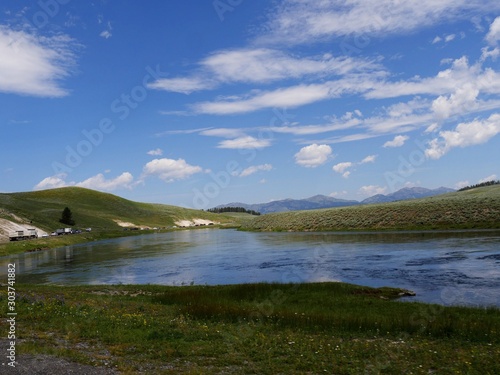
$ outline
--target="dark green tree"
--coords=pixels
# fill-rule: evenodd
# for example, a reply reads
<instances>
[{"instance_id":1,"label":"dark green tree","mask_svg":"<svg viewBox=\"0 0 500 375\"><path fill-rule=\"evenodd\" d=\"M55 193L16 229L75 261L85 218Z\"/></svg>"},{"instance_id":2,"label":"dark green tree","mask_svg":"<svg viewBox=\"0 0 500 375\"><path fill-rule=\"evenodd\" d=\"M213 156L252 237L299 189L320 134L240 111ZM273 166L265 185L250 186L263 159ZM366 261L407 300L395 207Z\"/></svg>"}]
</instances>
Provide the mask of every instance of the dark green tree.
<instances>
[{"instance_id":1,"label":"dark green tree","mask_svg":"<svg viewBox=\"0 0 500 375\"><path fill-rule=\"evenodd\" d=\"M63 209L61 220L60 218L59 222L65 224L72 226L75 225L75 222L72 217L72 213L70 209L67 207L66 206L64 210Z\"/></svg>"}]
</instances>

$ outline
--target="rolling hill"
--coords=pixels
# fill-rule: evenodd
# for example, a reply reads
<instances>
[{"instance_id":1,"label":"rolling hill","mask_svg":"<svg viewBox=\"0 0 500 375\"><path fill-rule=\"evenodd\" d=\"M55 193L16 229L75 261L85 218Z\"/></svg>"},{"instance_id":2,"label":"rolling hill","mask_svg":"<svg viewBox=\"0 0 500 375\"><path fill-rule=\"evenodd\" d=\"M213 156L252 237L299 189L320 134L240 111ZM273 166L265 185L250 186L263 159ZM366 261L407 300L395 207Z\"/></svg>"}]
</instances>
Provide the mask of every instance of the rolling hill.
<instances>
[{"instance_id":1,"label":"rolling hill","mask_svg":"<svg viewBox=\"0 0 500 375\"><path fill-rule=\"evenodd\" d=\"M455 192L426 198L385 203L360 205L356 206L306 211L275 213L259 216L243 225L243 229L261 231L315 231L338 230L412 230L443 229L485 229L500 228L500 185L482 187L460 192Z\"/></svg>"},{"instance_id":2,"label":"rolling hill","mask_svg":"<svg viewBox=\"0 0 500 375\"><path fill-rule=\"evenodd\" d=\"M230 223L232 219L224 216L201 211L166 205L134 202L114 195L77 187L68 187L64 188L32 192L0 194L0 219L26 226L34 226L49 232L64 226L59 221L62 211L66 206L71 209L76 228L85 228L89 227L99 230L121 230L125 226L150 227L162 227L173 226L177 223L198 220L202 220L225 223Z\"/></svg>"}]
</instances>

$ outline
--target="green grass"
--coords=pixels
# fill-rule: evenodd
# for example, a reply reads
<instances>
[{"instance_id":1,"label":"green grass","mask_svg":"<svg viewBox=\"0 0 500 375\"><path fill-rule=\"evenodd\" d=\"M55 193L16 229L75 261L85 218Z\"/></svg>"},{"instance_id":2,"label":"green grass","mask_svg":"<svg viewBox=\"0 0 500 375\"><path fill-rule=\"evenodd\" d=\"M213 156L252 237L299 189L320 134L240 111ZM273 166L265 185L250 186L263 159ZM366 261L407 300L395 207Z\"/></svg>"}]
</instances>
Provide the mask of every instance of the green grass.
<instances>
[{"instance_id":1,"label":"green grass","mask_svg":"<svg viewBox=\"0 0 500 375\"><path fill-rule=\"evenodd\" d=\"M496 374L500 372L500 310L492 308L486 309L442 306L393 301L402 290L387 288L374 289L339 283L317 283L313 284L249 284L225 286L204 286L170 287L145 285L141 286L87 286L73 287L17 285L17 321L18 349L20 353L41 353L61 356L83 363L114 367L124 373L187 374L323 374L399 374L403 373L426 374ZM6 317L6 287L0 292L0 313ZM7 333L7 323L4 318L0 322L0 330Z\"/></svg>"},{"instance_id":2,"label":"green grass","mask_svg":"<svg viewBox=\"0 0 500 375\"><path fill-rule=\"evenodd\" d=\"M196 210L167 205L157 204L139 203L124 199L114 195L76 187L55 189L33 192L4 194L0 194L0 218L16 221L13 215L21 219L25 226L33 225L50 232L65 225L59 223L63 209L68 206L71 210L78 229L92 227L92 233L78 236L66 236L56 239L42 239L17 243L0 244L0 256L28 250L39 249L61 246L88 241L130 234L123 232L123 228L118 225L115 220L132 223L138 226L154 228L173 227L178 220L191 220L196 218L210 220L221 223L222 226L240 226L238 218Z\"/></svg>"},{"instance_id":3,"label":"green grass","mask_svg":"<svg viewBox=\"0 0 500 375\"><path fill-rule=\"evenodd\" d=\"M99 229L122 229L114 220L134 223L140 226L160 227L171 226L178 220L198 218L228 222L224 215L217 215L199 210L188 209L175 206L134 202L114 195L76 187L65 188L23 193L0 194L0 207L5 210L25 219L36 225L48 230L64 226L59 223L63 209L67 206L71 209L77 227L83 228L88 227Z\"/></svg>"},{"instance_id":4,"label":"green grass","mask_svg":"<svg viewBox=\"0 0 500 375\"><path fill-rule=\"evenodd\" d=\"M403 230L466 229L500 229L500 186L489 186L422 199L386 203L318 210L289 212L263 215L243 224L242 229L261 231L318 231L341 230Z\"/></svg>"}]
</instances>

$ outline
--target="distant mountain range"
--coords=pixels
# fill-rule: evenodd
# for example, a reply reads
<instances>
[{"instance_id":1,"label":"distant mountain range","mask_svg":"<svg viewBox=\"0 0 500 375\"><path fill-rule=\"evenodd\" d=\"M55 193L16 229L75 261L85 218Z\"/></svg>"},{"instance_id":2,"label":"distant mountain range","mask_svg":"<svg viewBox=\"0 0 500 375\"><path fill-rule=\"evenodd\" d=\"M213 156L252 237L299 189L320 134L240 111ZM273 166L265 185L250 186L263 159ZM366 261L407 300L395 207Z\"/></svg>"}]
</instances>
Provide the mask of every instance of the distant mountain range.
<instances>
[{"instance_id":1,"label":"distant mountain range","mask_svg":"<svg viewBox=\"0 0 500 375\"><path fill-rule=\"evenodd\" d=\"M240 202L234 202L217 206L216 208L225 207L242 207L248 210L253 210L264 214L268 213L317 209L350 206L364 204L383 203L404 200L423 198L456 191L453 189L442 187L435 189L428 189L420 187L414 187L412 188L404 188L387 195L378 194L361 201L340 199L322 195L316 195L309 198L296 200L297 199L288 199L273 201L267 203L253 204L248 204Z\"/></svg>"}]
</instances>

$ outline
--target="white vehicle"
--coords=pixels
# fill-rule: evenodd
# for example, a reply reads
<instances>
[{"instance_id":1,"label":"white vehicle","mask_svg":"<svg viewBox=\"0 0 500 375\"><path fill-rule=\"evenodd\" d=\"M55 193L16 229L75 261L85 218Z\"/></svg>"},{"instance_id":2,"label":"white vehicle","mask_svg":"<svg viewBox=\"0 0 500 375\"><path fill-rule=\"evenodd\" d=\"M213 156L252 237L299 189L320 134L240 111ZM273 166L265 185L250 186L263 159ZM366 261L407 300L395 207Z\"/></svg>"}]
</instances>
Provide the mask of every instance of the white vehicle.
<instances>
[{"instance_id":1,"label":"white vehicle","mask_svg":"<svg viewBox=\"0 0 500 375\"><path fill-rule=\"evenodd\" d=\"M26 229L24 230L20 230L12 232L9 233L9 240L11 241L15 241L29 239L37 238L38 236L36 229Z\"/></svg>"}]
</instances>

